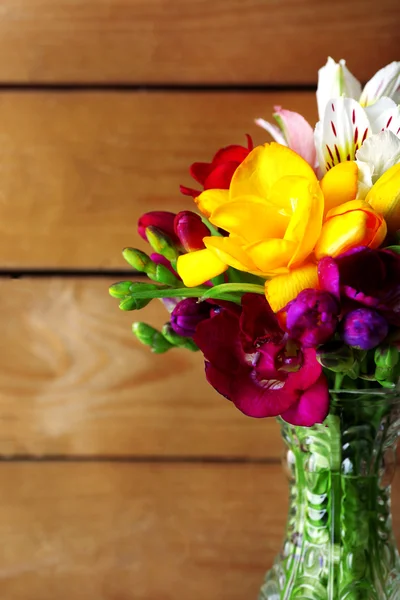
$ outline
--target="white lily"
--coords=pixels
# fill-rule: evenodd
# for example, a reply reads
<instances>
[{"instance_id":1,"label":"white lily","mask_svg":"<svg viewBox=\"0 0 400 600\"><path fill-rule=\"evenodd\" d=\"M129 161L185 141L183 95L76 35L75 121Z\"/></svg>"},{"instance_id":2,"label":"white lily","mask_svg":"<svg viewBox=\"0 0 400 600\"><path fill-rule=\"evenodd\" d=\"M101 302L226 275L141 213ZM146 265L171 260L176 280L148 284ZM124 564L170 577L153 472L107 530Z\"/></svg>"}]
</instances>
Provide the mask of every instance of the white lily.
<instances>
[{"instance_id":1,"label":"white lily","mask_svg":"<svg viewBox=\"0 0 400 600\"><path fill-rule=\"evenodd\" d=\"M318 85L316 94L318 107L319 118L322 119L324 115L326 106L331 99L337 98L343 96L358 100L361 94L362 88L360 83L347 68L345 60L340 60L338 64L329 56L326 65L318 70Z\"/></svg>"},{"instance_id":2,"label":"white lily","mask_svg":"<svg viewBox=\"0 0 400 600\"><path fill-rule=\"evenodd\" d=\"M363 108L360 103L351 98L340 97L329 101L325 109L323 118L316 126L314 134L317 153L321 175L337 164L344 161L354 160L357 152L368 137L385 130L391 131L395 136L400 136L400 108L392 99L385 97L378 99L373 105Z\"/></svg>"},{"instance_id":3,"label":"white lily","mask_svg":"<svg viewBox=\"0 0 400 600\"><path fill-rule=\"evenodd\" d=\"M358 191L357 198L364 199L375 182L389 169L395 165L400 163L400 139L391 131L387 129L374 135L370 136L356 153L356 162L358 169Z\"/></svg>"}]
</instances>

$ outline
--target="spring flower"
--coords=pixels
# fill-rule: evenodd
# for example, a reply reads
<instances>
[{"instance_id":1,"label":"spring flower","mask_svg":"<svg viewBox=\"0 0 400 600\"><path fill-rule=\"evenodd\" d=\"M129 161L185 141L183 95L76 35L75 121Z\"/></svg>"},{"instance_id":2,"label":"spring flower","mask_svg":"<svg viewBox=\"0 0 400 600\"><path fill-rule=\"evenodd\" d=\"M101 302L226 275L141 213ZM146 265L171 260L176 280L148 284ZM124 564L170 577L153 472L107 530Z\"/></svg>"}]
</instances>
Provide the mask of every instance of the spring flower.
<instances>
[{"instance_id":1,"label":"spring flower","mask_svg":"<svg viewBox=\"0 0 400 600\"><path fill-rule=\"evenodd\" d=\"M315 169L317 165L316 151L315 147L313 129L301 114L295 112L283 109L279 106L275 106L273 116L278 125L271 124L263 119L256 119L256 124L267 131L277 143L286 146L293 150L303 158Z\"/></svg>"},{"instance_id":2,"label":"spring flower","mask_svg":"<svg viewBox=\"0 0 400 600\"><path fill-rule=\"evenodd\" d=\"M400 111L397 105L400 99L399 85L400 81L400 62L394 62L382 69L368 82L362 92L360 84L347 69L344 60L337 64L330 57L326 66L320 70L317 97L320 120L315 129L315 141L320 169L322 173L343 161L354 160L357 151L368 137L383 130L388 129L398 136L400 132Z\"/></svg>"},{"instance_id":3,"label":"spring flower","mask_svg":"<svg viewBox=\"0 0 400 600\"><path fill-rule=\"evenodd\" d=\"M284 333L280 328L277 319L264 298L248 294L243 297L241 315L226 310L199 324L194 337L196 343L203 352L206 360L206 376L210 384L221 394L233 402L240 411L254 417L280 416L292 424L309 426L324 420L328 411L329 397L327 384L313 349L301 349L285 342ZM296 366L291 365L295 357ZM252 332L251 339L248 332Z\"/></svg>"},{"instance_id":4,"label":"spring flower","mask_svg":"<svg viewBox=\"0 0 400 600\"><path fill-rule=\"evenodd\" d=\"M400 255L388 249L373 250L362 246L353 249L335 258L328 257L324 258L318 263L318 267L320 287L330 292L343 302L347 300L352 304L373 308L385 316L389 323L400 325Z\"/></svg>"},{"instance_id":5,"label":"spring flower","mask_svg":"<svg viewBox=\"0 0 400 600\"><path fill-rule=\"evenodd\" d=\"M175 218L174 225L176 234L179 238L182 245L187 252L198 250L205 248L203 241L203 238L210 235L210 231L202 221L200 216L191 211L181 211Z\"/></svg>"},{"instance_id":6,"label":"spring flower","mask_svg":"<svg viewBox=\"0 0 400 600\"><path fill-rule=\"evenodd\" d=\"M219 189L228 189L233 175L237 168L248 155L253 148L253 143L251 137L247 135L248 148L238 145L232 145L219 149L210 163L200 162L193 163L190 168L190 174L202 187L205 190L214 188ZM197 190L183 186L180 186L181 193L195 198L202 192Z\"/></svg>"},{"instance_id":7,"label":"spring flower","mask_svg":"<svg viewBox=\"0 0 400 600\"><path fill-rule=\"evenodd\" d=\"M305 289L281 312L284 314L285 330L289 333L290 337L299 341L303 347L315 347L326 342L334 335L338 322L338 316L340 312L340 307L338 302L334 296L328 292L323 290Z\"/></svg>"},{"instance_id":8,"label":"spring flower","mask_svg":"<svg viewBox=\"0 0 400 600\"><path fill-rule=\"evenodd\" d=\"M317 244L315 250L316 257L321 258L325 256L330 256L334 257L355 247L362 245L372 248L376 248L380 246L385 238L387 231L386 222L380 215L375 212L367 202L360 200L353 200L330 210L327 215Z\"/></svg>"},{"instance_id":9,"label":"spring flower","mask_svg":"<svg viewBox=\"0 0 400 600\"><path fill-rule=\"evenodd\" d=\"M196 200L199 210L209 217L211 223L229 233L228 237L209 236L203 239L206 249L179 257L177 269L187 287L196 286L223 272L230 266L239 270L273 278L266 282L266 296L275 311L281 309L303 289L317 286L316 267L309 258L321 233L323 209L323 195L313 170L302 158L289 149L274 142L255 148L235 172L229 190L206 190Z\"/></svg>"},{"instance_id":10,"label":"spring flower","mask_svg":"<svg viewBox=\"0 0 400 600\"><path fill-rule=\"evenodd\" d=\"M350 346L363 350L368 350L376 347L385 339L388 333L388 324L384 317L374 310L367 308L358 308L346 314L342 322L342 336L344 341Z\"/></svg>"},{"instance_id":11,"label":"spring flower","mask_svg":"<svg viewBox=\"0 0 400 600\"><path fill-rule=\"evenodd\" d=\"M173 329L176 333L184 337L193 337L196 331L197 325L202 321L209 318L211 310L214 308L213 305L207 302L198 302L197 298L186 298L178 303L172 312L170 322Z\"/></svg>"},{"instance_id":12,"label":"spring flower","mask_svg":"<svg viewBox=\"0 0 400 600\"><path fill-rule=\"evenodd\" d=\"M175 233L174 226L175 214L167 211L152 211L144 214L138 219L138 233L144 240L148 241L146 231L147 227L155 227L166 234L175 243L180 243Z\"/></svg>"}]
</instances>

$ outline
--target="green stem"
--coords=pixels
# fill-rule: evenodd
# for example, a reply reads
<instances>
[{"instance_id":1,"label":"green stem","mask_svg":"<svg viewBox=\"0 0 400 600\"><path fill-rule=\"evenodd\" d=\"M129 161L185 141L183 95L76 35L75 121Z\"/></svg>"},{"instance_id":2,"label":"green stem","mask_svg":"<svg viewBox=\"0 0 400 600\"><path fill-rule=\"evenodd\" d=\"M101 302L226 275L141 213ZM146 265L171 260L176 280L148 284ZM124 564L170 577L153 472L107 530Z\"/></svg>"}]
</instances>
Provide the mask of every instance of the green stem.
<instances>
[{"instance_id":1,"label":"green stem","mask_svg":"<svg viewBox=\"0 0 400 600\"><path fill-rule=\"evenodd\" d=\"M204 291L208 289L204 287L199 287L187 288L185 287L172 289L172 288L160 286L158 289L146 290L142 290L138 289L131 292L130 296L136 299L172 298L178 298L197 297L201 300L205 299ZM240 304L240 299L237 294L229 293L229 290L221 290L211 296L206 296L217 299L224 300ZM218 286L212 289L220 288L225 286Z\"/></svg>"},{"instance_id":2,"label":"green stem","mask_svg":"<svg viewBox=\"0 0 400 600\"><path fill-rule=\"evenodd\" d=\"M263 286L255 284L237 283L226 283L212 288L206 292L202 295L201 300L205 300L209 298L218 298L222 294L238 293L242 294L247 293L253 293L262 295L266 294Z\"/></svg>"}]
</instances>

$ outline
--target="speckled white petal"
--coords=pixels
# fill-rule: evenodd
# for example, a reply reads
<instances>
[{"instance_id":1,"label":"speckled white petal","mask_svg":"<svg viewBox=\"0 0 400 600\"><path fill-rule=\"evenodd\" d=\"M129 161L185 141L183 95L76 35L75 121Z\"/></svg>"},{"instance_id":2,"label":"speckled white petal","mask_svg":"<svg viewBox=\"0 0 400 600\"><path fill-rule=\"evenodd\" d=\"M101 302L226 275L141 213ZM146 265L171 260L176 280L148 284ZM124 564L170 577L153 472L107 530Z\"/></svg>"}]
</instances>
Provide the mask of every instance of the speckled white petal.
<instances>
[{"instance_id":1,"label":"speckled white petal","mask_svg":"<svg viewBox=\"0 0 400 600\"><path fill-rule=\"evenodd\" d=\"M370 122L371 130L373 134L378 133L386 129L393 132L395 135L399 136L400 132L400 108L394 101L387 97L383 97L374 104L364 109Z\"/></svg>"},{"instance_id":2,"label":"speckled white petal","mask_svg":"<svg viewBox=\"0 0 400 600\"><path fill-rule=\"evenodd\" d=\"M346 66L346 62L342 59L337 64L330 56L325 66L318 71L318 78L317 99L319 118L322 120L327 105L330 100L343 96L358 100L361 94L361 84L352 74Z\"/></svg>"},{"instance_id":3,"label":"speckled white petal","mask_svg":"<svg viewBox=\"0 0 400 600\"><path fill-rule=\"evenodd\" d=\"M365 86L360 97L360 102L362 106L368 106L376 102L379 98L388 97L394 100L397 105L400 101L400 61L394 61L377 72Z\"/></svg>"}]
</instances>

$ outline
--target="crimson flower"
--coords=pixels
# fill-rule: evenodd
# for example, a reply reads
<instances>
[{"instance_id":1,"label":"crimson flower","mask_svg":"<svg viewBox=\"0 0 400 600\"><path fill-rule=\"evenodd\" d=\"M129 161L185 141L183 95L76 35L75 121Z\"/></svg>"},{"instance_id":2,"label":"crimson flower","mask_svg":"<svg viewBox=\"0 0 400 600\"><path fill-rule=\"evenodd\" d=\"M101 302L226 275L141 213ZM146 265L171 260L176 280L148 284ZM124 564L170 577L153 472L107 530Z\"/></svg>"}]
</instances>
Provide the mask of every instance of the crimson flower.
<instances>
[{"instance_id":1,"label":"crimson flower","mask_svg":"<svg viewBox=\"0 0 400 600\"><path fill-rule=\"evenodd\" d=\"M364 246L360 246L344 253L335 258L326 257L319 261L318 265L319 279L321 288L328 291L341 300L343 305L346 301L348 308L352 309L362 306L371 308L382 314L390 324L400 326L400 255L389 249L381 249L373 250Z\"/></svg>"},{"instance_id":2,"label":"crimson flower","mask_svg":"<svg viewBox=\"0 0 400 600\"><path fill-rule=\"evenodd\" d=\"M191 176L201 185L204 190L209 189L229 189L230 183L233 175L237 168L249 154L253 148L253 142L250 136L247 135L248 144L247 148L239 145L230 145L219 150L215 155L210 163L202 162L196 162L192 164L189 170ZM180 185L180 189L181 193L195 198L202 192L200 191Z\"/></svg>"},{"instance_id":3,"label":"crimson flower","mask_svg":"<svg viewBox=\"0 0 400 600\"><path fill-rule=\"evenodd\" d=\"M207 380L218 392L234 403L237 408L247 415L254 417L280 416L293 425L311 426L324 420L328 412L329 404L328 386L321 367L316 358L316 351L311 348L302 349L300 345L289 338L280 327L278 320L264 297L247 293L243 298L241 311L232 311L224 309L198 324L194 340L204 355Z\"/></svg>"}]
</instances>

